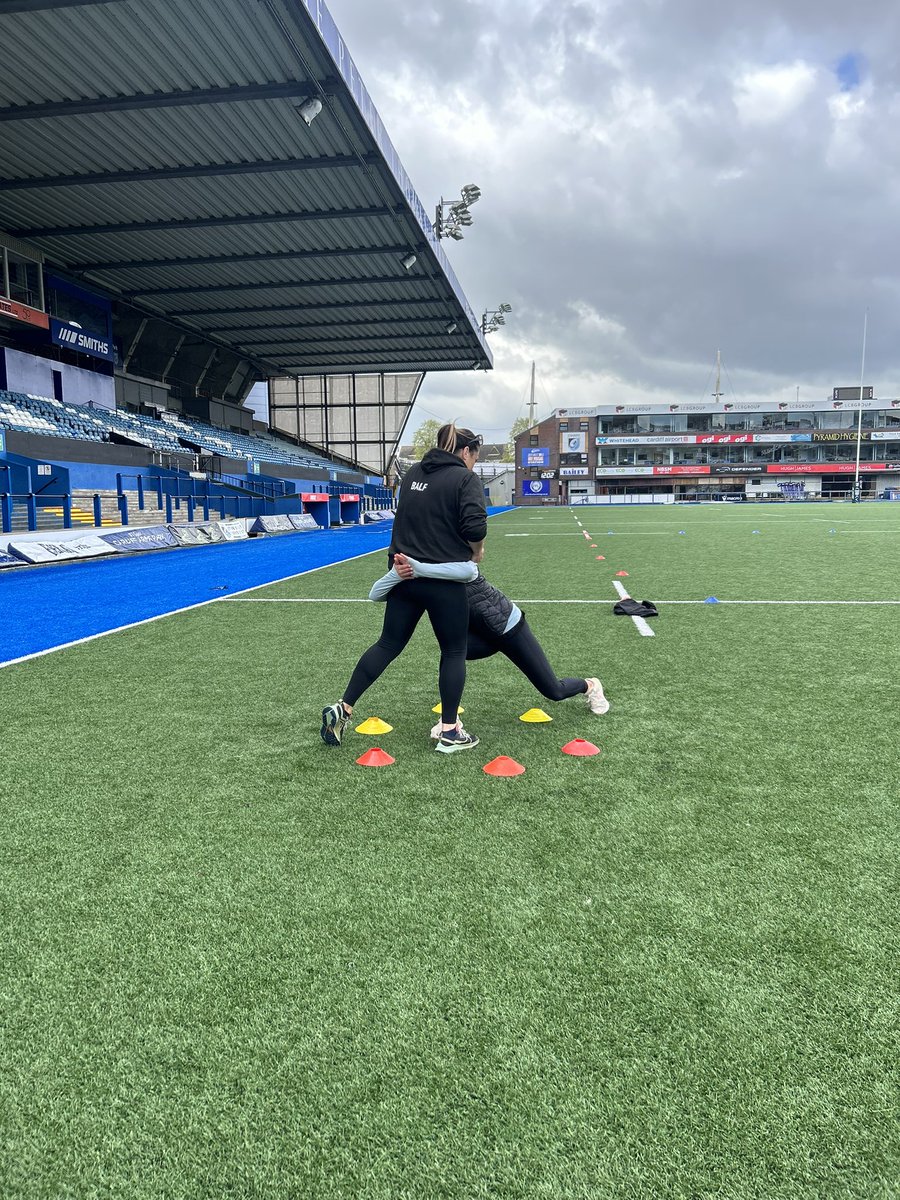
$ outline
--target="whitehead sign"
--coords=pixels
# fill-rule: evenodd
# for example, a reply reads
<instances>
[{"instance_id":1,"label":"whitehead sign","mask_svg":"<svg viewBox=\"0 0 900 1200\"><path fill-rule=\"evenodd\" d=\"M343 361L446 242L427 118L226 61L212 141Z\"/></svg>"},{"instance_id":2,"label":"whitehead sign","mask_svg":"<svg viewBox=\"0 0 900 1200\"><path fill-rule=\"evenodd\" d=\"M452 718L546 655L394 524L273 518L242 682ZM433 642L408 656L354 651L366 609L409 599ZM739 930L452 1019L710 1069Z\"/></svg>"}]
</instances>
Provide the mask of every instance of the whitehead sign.
<instances>
[{"instance_id":1,"label":"whitehead sign","mask_svg":"<svg viewBox=\"0 0 900 1200\"><path fill-rule=\"evenodd\" d=\"M549 448L544 448L533 447L521 449L521 463L522 467L545 467L549 466Z\"/></svg>"}]
</instances>

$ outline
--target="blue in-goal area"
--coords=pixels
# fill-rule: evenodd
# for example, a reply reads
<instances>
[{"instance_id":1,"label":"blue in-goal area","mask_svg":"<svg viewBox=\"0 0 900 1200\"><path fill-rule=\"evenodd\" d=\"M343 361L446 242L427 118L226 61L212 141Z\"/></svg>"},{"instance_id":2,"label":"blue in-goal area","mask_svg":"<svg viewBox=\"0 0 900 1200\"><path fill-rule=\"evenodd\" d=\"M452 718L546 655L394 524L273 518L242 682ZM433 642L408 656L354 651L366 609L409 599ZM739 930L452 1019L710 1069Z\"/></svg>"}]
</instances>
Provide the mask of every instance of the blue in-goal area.
<instances>
[{"instance_id":1,"label":"blue in-goal area","mask_svg":"<svg viewBox=\"0 0 900 1200\"><path fill-rule=\"evenodd\" d=\"M0 571L0 666L27 657L289 577L388 548L393 530L390 523L328 531L277 535L262 538L21 569ZM373 560L373 579L387 567L378 560ZM491 507L489 515L509 510Z\"/></svg>"},{"instance_id":2,"label":"blue in-goal area","mask_svg":"<svg viewBox=\"0 0 900 1200\"><path fill-rule=\"evenodd\" d=\"M391 536L391 524L330 531L290 534L63 564L7 570L0 574L0 665L202 603L379 550L387 550ZM380 560L373 569L373 577L383 569Z\"/></svg>"}]
</instances>

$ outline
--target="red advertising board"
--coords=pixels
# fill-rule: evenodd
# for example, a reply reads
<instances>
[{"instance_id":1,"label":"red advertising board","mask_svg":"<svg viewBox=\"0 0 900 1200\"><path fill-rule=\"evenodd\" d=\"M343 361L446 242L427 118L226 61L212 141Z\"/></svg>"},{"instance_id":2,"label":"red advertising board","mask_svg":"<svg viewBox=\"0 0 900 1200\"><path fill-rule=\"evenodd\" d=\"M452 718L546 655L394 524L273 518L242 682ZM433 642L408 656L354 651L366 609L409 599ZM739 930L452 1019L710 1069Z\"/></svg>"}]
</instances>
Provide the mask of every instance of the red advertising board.
<instances>
[{"instance_id":1,"label":"red advertising board","mask_svg":"<svg viewBox=\"0 0 900 1200\"><path fill-rule=\"evenodd\" d=\"M654 466L652 470L654 475L709 475L712 468L708 465L674 465L672 466Z\"/></svg>"},{"instance_id":2,"label":"red advertising board","mask_svg":"<svg viewBox=\"0 0 900 1200\"><path fill-rule=\"evenodd\" d=\"M326 493L304 493L300 495L303 502L327 502L330 496Z\"/></svg>"},{"instance_id":3,"label":"red advertising board","mask_svg":"<svg viewBox=\"0 0 900 1200\"><path fill-rule=\"evenodd\" d=\"M339 500L343 502L357 502L359 499L359 495L355 494L339 494Z\"/></svg>"},{"instance_id":4,"label":"red advertising board","mask_svg":"<svg viewBox=\"0 0 900 1200\"><path fill-rule=\"evenodd\" d=\"M855 463L796 463L792 464L781 463L777 464L766 464L766 474L820 474L855 473ZM860 471L876 471L889 469L887 463L860 463Z\"/></svg>"},{"instance_id":5,"label":"red advertising board","mask_svg":"<svg viewBox=\"0 0 900 1200\"><path fill-rule=\"evenodd\" d=\"M6 316L45 329L49 329L49 317L47 313L13 301L4 297L0 297L0 316Z\"/></svg>"}]
</instances>

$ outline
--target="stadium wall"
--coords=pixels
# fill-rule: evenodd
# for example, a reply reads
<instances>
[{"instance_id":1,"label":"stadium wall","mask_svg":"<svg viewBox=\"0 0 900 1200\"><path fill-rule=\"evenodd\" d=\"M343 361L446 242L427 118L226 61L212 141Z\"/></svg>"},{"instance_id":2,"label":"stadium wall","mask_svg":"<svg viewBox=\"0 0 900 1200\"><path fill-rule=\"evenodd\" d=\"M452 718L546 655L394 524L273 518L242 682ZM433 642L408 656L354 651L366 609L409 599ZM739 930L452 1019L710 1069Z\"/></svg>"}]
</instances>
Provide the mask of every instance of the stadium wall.
<instances>
[{"instance_id":1,"label":"stadium wall","mask_svg":"<svg viewBox=\"0 0 900 1200\"><path fill-rule=\"evenodd\" d=\"M52 399L55 395L53 373L59 374L62 388L62 401L76 405L92 403L97 407L115 410L115 385L113 377L73 366L65 363L5 348L3 352L5 361L5 385L8 390Z\"/></svg>"}]
</instances>

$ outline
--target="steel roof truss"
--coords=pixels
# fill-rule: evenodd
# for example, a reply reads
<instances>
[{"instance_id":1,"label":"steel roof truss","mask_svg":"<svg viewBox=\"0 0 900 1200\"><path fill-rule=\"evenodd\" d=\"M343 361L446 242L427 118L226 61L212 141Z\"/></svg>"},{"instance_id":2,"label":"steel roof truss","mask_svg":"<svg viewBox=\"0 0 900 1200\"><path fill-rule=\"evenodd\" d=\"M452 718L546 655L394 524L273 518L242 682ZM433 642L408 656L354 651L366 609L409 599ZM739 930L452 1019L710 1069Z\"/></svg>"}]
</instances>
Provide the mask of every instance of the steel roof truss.
<instances>
[{"instance_id":1,"label":"steel roof truss","mask_svg":"<svg viewBox=\"0 0 900 1200\"><path fill-rule=\"evenodd\" d=\"M123 96L94 97L11 106L0 109L0 121L10 121L53 118L115 112L263 100L304 98L313 90L318 92L322 85L293 80L273 83L258 83L209 88L197 88L166 92L141 93Z\"/></svg>"},{"instance_id":2,"label":"steel roof truss","mask_svg":"<svg viewBox=\"0 0 900 1200\"><path fill-rule=\"evenodd\" d=\"M289 172L312 171L334 168L353 168L370 166L374 156L334 155L319 157L181 165L172 167L78 174L0 179L0 190L4 192L74 186L85 186L142 182L159 182L185 178L199 178Z\"/></svg>"},{"instance_id":3,"label":"steel roof truss","mask_svg":"<svg viewBox=\"0 0 900 1200\"><path fill-rule=\"evenodd\" d=\"M221 227L235 225L259 225L281 223L351 219L400 215L400 210L383 207L360 208L276 213L259 213L197 218L182 218L160 221L146 221L114 224L49 227L14 231L14 236L22 238L84 236L92 235L166 231L172 230Z\"/></svg>"}]
</instances>

